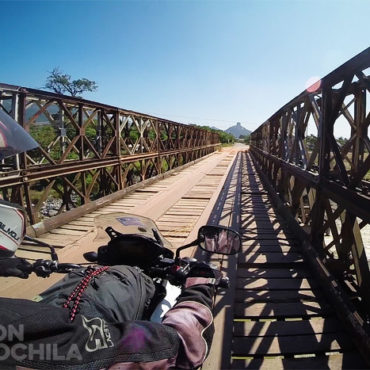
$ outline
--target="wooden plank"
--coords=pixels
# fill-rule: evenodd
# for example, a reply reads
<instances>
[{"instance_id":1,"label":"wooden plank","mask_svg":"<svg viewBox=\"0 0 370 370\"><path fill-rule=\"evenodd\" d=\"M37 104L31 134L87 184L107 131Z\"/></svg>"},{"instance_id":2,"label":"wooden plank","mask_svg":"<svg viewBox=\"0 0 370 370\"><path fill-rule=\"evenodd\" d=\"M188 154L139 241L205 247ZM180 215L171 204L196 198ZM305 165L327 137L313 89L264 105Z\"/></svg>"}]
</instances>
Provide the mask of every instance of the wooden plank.
<instances>
[{"instance_id":1,"label":"wooden plank","mask_svg":"<svg viewBox=\"0 0 370 370\"><path fill-rule=\"evenodd\" d=\"M50 259L50 253L46 251L31 251L20 249L19 248L16 252L16 256L22 258L28 259L32 261L32 260L41 259Z\"/></svg>"},{"instance_id":2,"label":"wooden plank","mask_svg":"<svg viewBox=\"0 0 370 370\"><path fill-rule=\"evenodd\" d=\"M164 237L167 239L167 237L170 238L184 238L184 239L188 236L189 232L183 231L174 230L170 231L164 231L160 230Z\"/></svg>"},{"instance_id":3,"label":"wooden plank","mask_svg":"<svg viewBox=\"0 0 370 370\"><path fill-rule=\"evenodd\" d=\"M170 226L168 226L160 225L159 228L162 233L167 232L167 233L172 232L186 232L188 235L193 228L193 226L192 225L188 225L181 227L175 227L174 225Z\"/></svg>"},{"instance_id":4,"label":"wooden plank","mask_svg":"<svg viewBox=\"0 0 370 370\"><path fill-rule=\"evenodd\" d=\"M265 204L257 206L253 206L253 205L247 202L246 202L244 198L242 198L243 203L243 207L241 210L241 216L242 214L243 218L246 217L251 214L260 215L273 216L277 219L279 218L278 217L272 205L265 205Z\"/></svg>"},{"instance_id":5,"label":"wooden plank","mask_svg":"<svg viewBox=\"0 0 370 370\"><path fill-rule=\"evenodd\" d=\"M265 208L267 209L252 207L246 207L242 204L243 210L242 208L241 215L243 221L245 217L246 218L251 217L251 216L258 217L258 219L265 219L272 222L277 222L279 221L278 217L275 212L271 209Z\"/></svg>"},{"instance_id":6,"label":"wooden plank","mask_svg":"<svg viewBox=\"0 0 370 370\"><path fill-rule=\"evenodd\" d=\"M303 258L301 254L297 253L262 253L264 254L245 253L239 252L239 256L238 259L239 263L248 264L282 264L299 263L303 262Z\"/></svg>"},{"instance_id":7,"label":"wooden plank","mask_svg":"<svg viewBox=\"0 0 370 370\"><path fill-rule=\"evenodd\" d=\"M175 215L170 216L164 215L159 218L160 221L171 221L175 223L181 223L179 222L186 223L197 220L198 218L199 217L189 216L173 216Z\"/></svg>"},{"instance_id":8,"label":"wooden plank","mask_svg":"<svg viewBox=\"0 0 370 370\"><path fill-rule=\"evenodd\" d=\"M136 199L147 199L154 195L156 193L144 193L135 191L127 196L127 198Z\"/></svg>"},{"instance_id":9,"label":"wooden plank","mask_svg":"<svg viewBox=\"0 0 370 370\"><path fill-rule=\"evenodd\" d=\"M255 210L261 209L262 210L273 210L273 207L271 203L267 200L258 199L250 197L245 197L243 196L242 198L243 212L248 212L249 210L249 213Z\"/></svg>"},{"instance_id":10,"label":"wooden plank","mask_svg":"<svg viewBox=\"0 0 370 370\"><path fill-rule=\"evenodd\" d=\"M252 267L248 268L238 268L237 275L240 279L242 277L251 278L304 278L311 277L311 273L307 269L303 268L257 268Z\"/></svg>"},{"instance_id":11,"label":"wooden plank","mask_svg":"<svg viewBox=\"0 0 370 370\"><path fill-rule=\"evenodd\" d=\"M140 203L141 203L145 202L142 200L138 201L140 200L129 198L124 198L123 203L122 201L119 205L115 205L120 207L125 206L135 206ZM109 205L99 209L99 210L104 209L111 208L115 206L113 202L112 204Z\"/></svg>"},{"instance_id":12,"label":"wooden plank","mask_svg":"<svg viewBox=\"0 0 370 370\"><path fill-rule=\"evenodd\" d=\"M173 237L166 237L167 240L174 246L184 245L183 244L183 243L186 238L181 237L177 238Z\"/></svg>"},{"instance_id":13,"label":"wooden plank","mask_svg":"<svg viewBox=\"0 0 370 370\"><path fill-rule=\"evenodd\" d=\"M240 303L236 303L234 307L234 315L238 318L259 318L257 319L265 318L280 317L278 318L287 317L292 318L297 317L320 316L325 316L333 313L333 309L329 305L320 303L315 301L307 301L303 302L277 302L279 303L272 302Z\"/></svg>"},{"instance_id":14,"label":"wooden plank","mask_svg":"<svg viewBox=\"0 0 370 370\"><path fill-rule=\"evenodd\" d=\"M284 227L276 221L272 221L265 218L251 217L249 217L247 221L246 219L242 224L241 231L244 233L252 230L259 229L263 229L272 230L275 232L282 232L286 231L286 233L289 233L289 230L284 230Z\"/></svg>"},{"instance_id":15,"label":"wooden plank","mask_svg":"<svg viewBox=\"0 0 370 370\"><path fill-rule=\"evenodd\" d=\"M95 217L95 216L90 213L91 214L88 214L78 218L75 220L73 221L94 221Z\"/></svg>"},{"instance_id":16,"label":"wooden plank","mask_svg":"<svg viewBox=\"0 0 370 370\"><path fill-rule=\"evenodd\" d=\"M148 187L148 188L141 189L137 189L136 192L140 193L149 194L153 194L153 195L157 193L158 193L158 191Z\"/></svg>"},{"instance_id":17,"label":"wooden plank","mask_svg":"<svg viewBox=\"0 0 370 370\"><path fill-rule=\"evenodd\" d=\"M261 210L274 212L274 209L271 203L267 201L256 201L256 199L248 198L242 196L242 204L243 206L242 210L242 214L247 213L253 213L253 210L257 210L255 211Z\"/></svg>"},{"instance_id":18,"label":"wooden plank","mask_svg":"<svg viewBox=\"0 0 370 370\"><path fill-rule=\"evenodd\" d=\"M200 210L202 211L208 203L202 204L198 205L200 204L194 205L196 204L184 204L176 203L176 205L170 208L173 210L185 210L187 211Z\"/></svg>"},{"instance_id":19,"label":"wooden plank","mask_svg":"<svg viewBox=\"0 0 370 370\"><path fill-rule=\"evenodd\" d=\"M54 229L49 232L51 234L57 234L70 236L71 235L78 236L85 235L86 233L85 231L69 230L71 229L57 228L59 229Z\"/></svg>"},{"instance_id":20,"label":"wooden plank","mask_svg":"<svg viewBox=\"0 0 370 370\"><path fill-rule=\"evenodd\" d=\"M323 334L299 336L264 337L260 338L236 337L233 342L233 355L239 354L258 355L278 355L314 353L323 353L333 351L353 350L354 346L347 334L342 335L331 333Z\"/></svg>"},{"instance_id":21,"label":"wooden plank","mask_svg":"<svg viewBox=\"0 0 370 370\"><path fill-rule=\"evenodd\" d=\"M164 214L161 216L156 220L155 219L156 224L160 223L160 222L176 224L180 225L189 223L189 219L191 221L195 218L199 218L196 216L185 216L181 217L173 215L169 216L169 215Z\"/></svg>"},{"instance_id":22,"label":"wooden plank","mask_svg":"<svg viewBox=\"0 0 370 370\"><path fill-rule=\"evenodd\" d=\"M183 196L183 199L209 199L211 198L211 194L207 195L191 195Z\"/></svg>"},{"instance_id":23,"label":"wooden plank","mask_svg":"<svg viewBox=\"0 0 370 370\"><path fill-rule=\"evenodd\" d=\"M201 209L205 207L208 203L208 201L201 202L197 201L198 202L193 202L183 201L181 198L176 204L172 206L172 208L179 209L185 208L186 209L192 209L193 207L196 208Z\"/></svg>"},{"instance_id":24,"label":"wooden plank","mask_svg":"<svg viewBox=\"0 0 370 370\"><path fill-rule=\"evenodd\" d=\"M112 207L122 207L126 205L127 204L126 199L127 198L123 198L123 199L116 201L112 203L108 206L107 207L111 206Z\"/></svg>"},{"instance_id":25,"label":"wooden plank","mask_svg":"<svg viewBox=\"0 0 370 370\"><path fill-rule=\"evenodd\" d=\"M272 217L271 218L267 217L266 216L261 214L261 215L260 215L255 214L243 217L243 220L241 224L241 229L243 230L247 230L253 228L265 226L266 227L282 228L282 224L281 226L276 219Z\"/></svg>"},{"instance_id":26,"label":"wooden plank","mask_svg":"<svg viewBox=\"0 0 370 370\"><path fill-rule=\"evenodd\" d=\"M47 243L54 245L53 242L57 245L61 245L65 246L69 244L74 243L79 237L80 236L73 235L53 234L49 232L44 234L40 237L36 239L38 239Z\"/></svg>"},{"instance_id":27,"label":"wooden plank","mask_svg":"<svg viewBox=\"0 0 370 370\"><path fill-rule=\"evenodd\" d=\"M91 226L76 225L69 223L68 224L60 226L58 229L67 230L72 230L81 231L85 233L93 228L93 224L89 225Z\"/></svg>"},{"instance_id":28,"label":"wooden plank","mask_svg":"<svg viewBox=\"0 0 370 370\"><path fill-rule=\"evenodd\" d=\"M296 290L303 289L307 289L318 288L319 286L318 282L314 279L300 278L282 278L278 279L270 278L238 278L236 285L238 289L248 289L271 290L290 290L294 289Z\"/></svg>"},{"instance_id":29,"label":"wooden plank","mask_svg":"<svg viewBox=\"0 0 370 370\"><path fill-rule=\"evenodd\" d=\"M91 221L86 221L78 220L69 222L68 225L85 226L89 227L90 226L94 226L94 223L92 218Z\"/></svg>"},{"instance_id":30,"label":"wooden plank","mask_svg":"<svg viewBox=\"0 0 370 370\"><path fill-rule=\"evenodd\" d=\"M245 192L245 189L242 190L243 198L248 200L251 199L255 202L265 202L270 203L268 193L263 193L265 194L258 193L258 190L252 188L254 192L257 192L254 195L252 192L252 194Z\"/></svg>"},{"instance_id":31,"label":"wooden plank","mask_svg":"<svg viewBox=\"0 0 370 370\"><path fill-rule=\"evenodd\" d=\"M257 240L251 239L244 237L242 237L242 245L243 247L250 246L258 247L259 246L296 246L298 247L297 243L293 240L284 239L264 240Z\"/></svg>"},{"instance_id":32,"label":"wooden plank","mask_svg":"<svg viewBox=\"0 0 370 370\"><path fill-rule=\"evenodd\" d=\"M294 240L293 235L287 235L283 233L274 233L268 232L270 233L264 232L255 232L251 231L251 232L243 234L242 237L247 238L250 240L269 240L273 241L290 240L292 243Z\"/></svg>"},{"instance_id":33,"label":"wooden plank","mask_svg":"<svg viewBox=\"0 0 370 370\"><path fill-rule=\"evenodd\" d=\"M368 369L368 365L363 361L357 352L346 352L344 353L337 353L329 355L321 355L304 358L261 358L233 359L229 369L233 370L250 369L271 370L298 369L304 370L311 369L345 369L349 370L360 369Z\"/></svg>"},{"instance_id":34,"label":"wooden plank","mask_svg":"<svg viewBox=\"0 0 370 370\"><path fill-rule=\"evenodd\" d=\"M99 211L102 211L107 212L105 211L114 212L124 212L125 209L133 208L137 206L138 205L145 203L145 201L141 201L139 202L137 201L133 203L127 203L120 205L112 205L99 209Z\"/></svg>"},{"instance_id":35,"label":"wooden plank","mask_svg":"<svg viewBox=\"0 0 370 370\"><path fill-rule=\"evenodd\" d=\"M279 227L279 223L276 215L274 214L269 214L265 212L256 212L254 211L250 213L243 213L242 225L246 223L251 220L262 221L264 221L270 224L277 224Z\"/></svg>"},{"instance_id":36,"label":"wooden plank","mask_svg":"<svg viewBox=\"0 0 370 370\"><path fill-rule=\"evenodd\" d=\"M50 253L50 249L49 248L37 245L24 243L19 247L17 251L20 250L30 251L31 252Z\"/></svg>"},{"instance_id":37,"label":"wooden plank","mask_svg":"<svg viewBox=\"0 0 370 370\"><path fill-rule=\"evenodd\" d=\"M282 238L290 239L288 238L290 237L294 238L294 234L281 228L274 229L271 225L262 223L250 222L250 223L245 225L240 231L240 235L247 237L251 234L261 234L261 236L265 236L270 238L271 235Z\"/></svg>"},{"instance_id":38,"label":"wooden plank","mask_svg":"<svg viewBox=\"0 0 370 370\"><path fill-rule=\"evenodd\" d=\"M255 234L258 233L262 234L264 233L269 234L280 235L278 234L289 236L293 235L282 228L278 225L269 223L265 221L260 220L262 221L257 220L257 221L253 219L254 220L251 220L247 223L243 225L243 227L240 231L241 235L244 236L249 236L247 235L251 233Z\"/></svg>"},{"instance_id":39,"label":"wooden plank","mask_svg":"<svg viewBox=\"0 0 370 370\"><path fill-rule=\"evenodd\" d=\"M335 317L323 318L319 318L314 318L302 320L290 321L245 321L234 322L234 336L261 337L271 336L304 335L326 333L336 333L341 326L340 322Z\"/></svg>"},{"instance_id":40,"label":"wooden plank","mask_svg":"<svg viewBox=\"0 0 370 370\"><path fill-rule=\"evenodd\" d=\"M318 289L309 290L311 289L293 290L269 290L237 289L235 295L235 301L238 302L252 303L255 302L296 302L311 301L315 301L323 299L323 292Z\"/></svg>"},{"instance_id":41,"label":"wooden plank","mask_svg":"<svg viewBox=\"0 0 370 370\"><path fill-rule=\"evenodd\" d=\"M246 254L255 254L272 252L273 253L277 253L281 252L286 253L293 252L298 253L301 251L296 246L284 245L280 245L276 244L274 245L270 245L252 246L254 245L244 246L242 244L242 248L241 251Z\"/></svg>"},{"instance_id":42,"label":"wooden plank","mask_svg":"<svg viewBox=\"0 0 370 370\"><path fill-rule=\"evenodd\" d=\"M202 210L184 210L186 209L176 210L171 209L166 212L167 217L168 216L172 215L175 216L186 216L188 215L193 216L198 216L202 214Z\"/></svg>"}]
</instances>

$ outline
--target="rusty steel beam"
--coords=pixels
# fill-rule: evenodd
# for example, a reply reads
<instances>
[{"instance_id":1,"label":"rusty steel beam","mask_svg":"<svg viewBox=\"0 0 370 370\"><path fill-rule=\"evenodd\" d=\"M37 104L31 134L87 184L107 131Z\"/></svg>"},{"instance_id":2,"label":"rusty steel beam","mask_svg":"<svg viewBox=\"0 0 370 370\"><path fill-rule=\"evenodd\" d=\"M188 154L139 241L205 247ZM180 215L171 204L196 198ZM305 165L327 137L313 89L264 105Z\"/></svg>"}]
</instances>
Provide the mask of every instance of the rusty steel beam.
<instances>
[{"instance_id":1,"label":"rusty steel beam","mask_svg":"<svg viewBox=\"0 0 370 370\"><path fill-rule=\"evenodd\" d=\"M269 182L267 177L260 167L256 158L252 157L259 175L263 182L271 198L276 210L288 224L290 230L294 232L302 244L302 250L306 260L313 271L315 276L321 281L322 287L326 295L335 306L337 314L340 318L348 331L352 333L352 338L360 352L370 366L370 340L366 324L358 311L347 296L343 288L337 283L335 278L330 272L327 267L318 254L317 251L307 239L307 235L302 229L297 221L292 215L288 207L285 206Z\"/></svg>"},{"instance_id":2,"label":"rusty steel beam","mask_svg":"<svg viewBox=\"0 0 370 370\"><path fill-rule=\"evenodd\" d=\"M308 187L317 189L326 194L327 197L339 204L344 205L347 210L369 223L370 223L370 214L368 211L370 208L370 197L360 191L356 191L329 179L324 179L320 185L319 182L319 175L309 171L306 171L294 164L288 163L257 148L253 148L253 152L255 156L263 156L269 160L269 163L273 163L286 171L291 175L303 182Z\"/></svg>"},{"instance_id":3,"label":"rusty steel beam","mask_svg":"<svg viewBox=\"0 0 370 370\"><path fill-rule=\"evenodd\" d=\"M25 207L28 215L28 221L32 224L42 219L40 212L46 199L58 198L62 200L59 212L82 205L172 169L198 159L218 149L220 144L218 135L199 128L145 114L79 98L60 95L39 90L4 84L0 84L0 107L14 117L39 142L40 147L25 154L6 160L4 164L15 169L0 171L0 188L3 198L19 202Z\"/></svg>"},{"instance_id":4,"label":"rusty steel beam","mask_svg":"<svg viewBox=\"0 0 370 370\"><path fill-rule=\"evenodd\" d=\"M125 163L129 163L144 160L167 156L174 156L179 154L188 153L203 149L213 149L215 145L207 145L203 147L189 148L182 150L166 151L159 154L155 152L138 155L125 156L113 158L94 160L86 160L79 163L68 163L58 164L51 166L35 166L23 171L12 171L8 173L6 177L0 178L0 188L10 186L20 185L45 179L68 175L90 170L120 165Z\"/></svg>"},{"instance_id":5,"label":"rusty steel beam","mask_svg":"<svg viewBox=\"0 0 370 370\"><path fill-rule=\"evenodd\" d=\"M294 219L301 227L308 242L312 243L326 268L345 286L350 286L357 296L358 309L362 315L364 322L370 322L370 275L365 247L370 245L369 237L370 225L370 144L368 132L370 117L367 100L370 90L369 76L370 58L370 47L323 78L314 86L304 91L281 108L251 134L250 150ZM344 139L338 137L338 129L347 127L348 136Z\"/></svg>"}]
</instances>

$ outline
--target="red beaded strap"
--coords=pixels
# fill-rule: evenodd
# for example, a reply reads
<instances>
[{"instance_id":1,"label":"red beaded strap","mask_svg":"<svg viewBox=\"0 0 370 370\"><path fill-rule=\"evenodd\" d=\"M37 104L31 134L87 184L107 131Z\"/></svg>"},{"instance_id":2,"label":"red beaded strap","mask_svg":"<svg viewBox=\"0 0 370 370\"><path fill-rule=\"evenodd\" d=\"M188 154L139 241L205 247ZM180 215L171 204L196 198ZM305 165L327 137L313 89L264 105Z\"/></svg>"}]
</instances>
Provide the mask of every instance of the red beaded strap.
<instances>
[{"instance_id":1,"label":"red beaded strap","mask_svg":"<svg viewBox=\"0 0 370 370\"><path fill-rule=\"evenodd\" d=\"M85 275L81 281L72 292L69 296L66 301L63 305L64 308L69 308L70 312L70 321L73 321L76 315L80 301L82 295L88 286L92 278L98 275L107 270L110 266L104 266L97 269L89 266L85 271ZM69 306L74 298L74 303L72 307Z\"/></svg>"}]
</instances>

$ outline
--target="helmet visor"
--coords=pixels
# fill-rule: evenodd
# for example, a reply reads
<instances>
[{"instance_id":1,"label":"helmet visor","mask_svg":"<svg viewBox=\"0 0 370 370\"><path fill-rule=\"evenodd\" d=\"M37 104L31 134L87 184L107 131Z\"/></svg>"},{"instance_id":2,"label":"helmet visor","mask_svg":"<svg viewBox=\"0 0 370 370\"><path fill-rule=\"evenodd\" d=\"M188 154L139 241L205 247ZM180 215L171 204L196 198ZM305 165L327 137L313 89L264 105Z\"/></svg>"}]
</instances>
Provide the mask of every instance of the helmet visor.
<instances>
[{"instance_id":1,"label":"helmet visor","mask_svg":"<svg viewBox=\"0 0 370 370\"><path fill-rule=\"evenodd\" d=\"M2 110L0 108L0 160L13 155L33 149L40 145L33 139L31 135L26 132L17 122Z\"/></svg>"}]
</instances>

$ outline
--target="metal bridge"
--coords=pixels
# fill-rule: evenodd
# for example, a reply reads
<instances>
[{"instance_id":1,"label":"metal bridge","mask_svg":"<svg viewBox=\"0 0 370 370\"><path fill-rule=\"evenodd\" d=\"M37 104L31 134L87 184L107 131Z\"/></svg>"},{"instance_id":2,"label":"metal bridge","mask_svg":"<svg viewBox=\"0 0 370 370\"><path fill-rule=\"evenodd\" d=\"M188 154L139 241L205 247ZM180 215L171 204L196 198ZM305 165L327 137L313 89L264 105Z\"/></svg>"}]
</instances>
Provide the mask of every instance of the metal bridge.
<instances>
[{"instance_id":1,"label":"metal bridge","mask_svg":"<svg viewBox=\"0 0 370 370\"><path fill-rule=\"evenodd\" d=\"M202 129L147 115L85 100L22 87L0 84L0 106L33 135L40 144L39 148L15 158L16 163L11 163L17 169L8 171L0 179L0 185L4 198L23 205L27 212L30 224L36 224L40 219L40 212L44 201L51 195L62 200L58 213L87 203L126 188L134 184L195 160L216 150L219 145L218 135Z\"/></svg>"},{"instance_id":2,"label":"metal bridge","mask_svg":"<svg viewBox=\"0 0 370 370\"><path fill-rule=\"evenodd\" d=\"M282 107L252 134L250 148L239 146L216 151L219 146L217 137L203 130L145 115L78 99L6 85L0 85L0 105L35 135L45 126L53 127L54 140L41 149L5 163L0 181L4 197L24 204L29 214L29 232L58 247L62 261L82 262L82 253L91 249L93 237L91 230L95 215L123 210L152 217L175 248L194 237L199 226L206 223L232 226L241 232L244 247L237 257L214 259L231 278L232 288L217 297L215 305L216 332L210 355L203 369L241 369L246 368L307 369L370 368L370 362L370 278L366 248L369 247L370 199L370 144L368 133L370 114L367 102L370 92L370 47L340 67ZM54 277L49 280L31 279L26 284L13 279L3 279L0 292L4 296L30 298L55 281ZM50 194L60 198L58 215L43 219L42 204ZM347 140L337 139L343 127L350 134ZM19 254L28 257L33 247L25 245ZM17 169L6 169L9 164Z\"/></svg>"}]
</instances>

